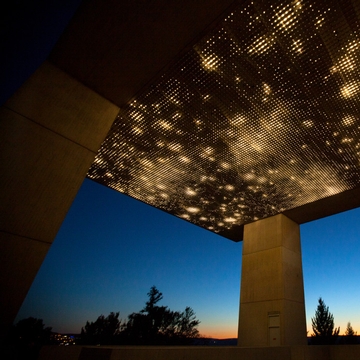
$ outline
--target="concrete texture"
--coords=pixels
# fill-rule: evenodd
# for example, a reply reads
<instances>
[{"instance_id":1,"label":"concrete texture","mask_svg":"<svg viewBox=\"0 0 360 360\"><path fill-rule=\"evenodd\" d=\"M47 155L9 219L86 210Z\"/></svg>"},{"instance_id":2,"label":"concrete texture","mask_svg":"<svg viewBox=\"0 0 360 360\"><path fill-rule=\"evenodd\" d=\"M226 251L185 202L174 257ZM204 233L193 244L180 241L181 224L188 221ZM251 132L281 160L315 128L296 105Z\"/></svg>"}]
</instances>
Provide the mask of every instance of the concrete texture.
<instances>
[{"instance_id":1,"label":"concrete texture","mask_svg":"<svg viewBox=\"0 0 360 360\"><path fill-rule=\"evenodd\" d=\"M43 347L38 360L128 360L201 360L205 359L210 360L314 360L356 360L360 358L360 345L344 345L342 346L310 346L259 348L221 347L113 347L87 347L75 346L69 347L47 346Z\"/></svg>"},{"instance_id":2,"label":"concrete texture","mask_svg":"<svg viewBox=\"0 0 360 360\"><path fill-rule=\"evenodd\" d=\"M109 0L93 0L83 2L64 33L50 55L50 60L59 67L115 104L121 106L125 104L146 84L165 67L175 60L176 56L197 39L234 1L230 0L182 0L158 0L150 1L128 0L117 1Z\"/></svg>"},{"instance_id":3,"label":"concrete texture","mask_svg":"<svg viewBox=\"0 0 360 360\"><path fill-rule=\"evenodd\" d=\"M1 215L0 230L29 238L51 243L57 232L76 192L69 198L69 194L79 187L84 179L78 179L79 174L86 174L89 164L93 161L94 153L74 142L40 125L17 113L4 107L0 111L0 124L1 154L2 158L1 165L2 176L0 180L1 193L0 210Z\"/></svg>"},{"instance_id":4,"label":"concrete texture","mask_svg":"<svg viewBox=\"0 0 360 360\"><path fill-rule=\"evenodd\" d=\"M1 266L0 281L2 306L0 312L1 326L0 333L4 334L16 315L47 252L99 148L119 110L119 108L64 73L52 64L45 62L4 105L0 110L0 198L0 260Z\"/></svg>"},{"instance_id":5,"label":"concrete texture","mask_svg":"<svg viewBox=\"0 0 360 360\"><path fill-rule=\"evenodd\" d=\"M242 274L240 300L239 331L238 345L245 346L299 345L306 345L306 326L304 296L299 225L290 220L282 214L245 225L242 264Z\"/></svg>"},{"instance_id":6,"label":"concrete texture","mask_svg":"<svg viewBox=\"0 0 360 360\"><path fill-rule=\"evenodd\" d=\"M11 323L21 305L44 258L47 252L50 247L49 243L34 240L8 233L0 231L0 261L2 270L0 276L0 303L1 325L7 324Z\"/></svg>"},{"instance_id":7,"label":"concrete texture","mask_svg":"<svg viewBox=\"0 0 360 360\"><path fill-rule=\"evenodd\" d=\"M44 62L42 65L5 104L5 107L14 111L53 132L79 145L96 153L101 143L105 137L119 110L118 107L109 102L68 75L49 62Z\"/></svg>"}]
</instances>

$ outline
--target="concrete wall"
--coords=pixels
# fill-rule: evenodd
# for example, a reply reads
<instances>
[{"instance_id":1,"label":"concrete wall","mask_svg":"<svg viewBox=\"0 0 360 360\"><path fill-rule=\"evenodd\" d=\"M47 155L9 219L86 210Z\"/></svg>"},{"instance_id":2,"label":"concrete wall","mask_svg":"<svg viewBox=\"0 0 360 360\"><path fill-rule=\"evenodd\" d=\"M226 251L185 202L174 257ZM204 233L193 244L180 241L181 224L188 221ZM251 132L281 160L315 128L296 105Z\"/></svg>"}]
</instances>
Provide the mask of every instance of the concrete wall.
<instances>
[{"instance_id":1,"label":"concrete wall","mask_svg":"<svg viewBox=\"0 0 360 360\"><path fill-rule=\"evenodd\" d=\"M211 360L356 360L360 359L360 345L344 345L342 346L308 346L286 347L262 348L219 347L115 347L88 347L74 346L70 347L48 346L43 347L38 360L128 360L204 360L202 359Z\"/></svg>"},{"instance_id":2,"label":"concrete wall","mask_svg":"<svg viewBox=\"0 0 360 360\"><path fill-rule=\"evenodd\" d=\"M2 337L16 315L47 252L77 192L81 185L101 143L105 137L118 112L119 108L75 80L50 63L46 61L0 109L0 261L1 265L0 282L0 325L0 333Z\"/></svg>"}]
</instances>

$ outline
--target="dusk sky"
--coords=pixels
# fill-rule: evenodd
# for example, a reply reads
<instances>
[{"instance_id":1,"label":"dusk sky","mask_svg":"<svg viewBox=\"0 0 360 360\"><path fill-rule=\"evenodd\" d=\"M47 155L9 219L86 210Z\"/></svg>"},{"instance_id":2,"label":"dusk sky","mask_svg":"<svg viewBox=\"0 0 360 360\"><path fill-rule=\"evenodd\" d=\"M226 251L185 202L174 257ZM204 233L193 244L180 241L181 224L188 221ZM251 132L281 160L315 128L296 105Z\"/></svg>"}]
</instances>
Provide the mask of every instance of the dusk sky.
<instances>
[{"instance_id":1,"label":"dusk sky","mask_svg":"<svg viewBox=\"0 0 360 360\"><path fill-rule=\"evenodd\" d=\"M15 321L31 316L43 319L46 326L52 326L54 331L78 333L88 320L94 322L99 315L119 311L122 319L142 309L147 299L147 293L153 284L164 294L161 305L169 306L171 310L184 310L186 306L192 306L200 322L199 331L204 336L221 338L236 337L239 307L242 242L236 243L91 181L86 178L41 268ZM307 323L307 327L311 335L311 318L314 314L320 295L335 317L335 325L341 327L341 335L344 331L349 320L355 331L360 332L360 310L359 306L360 290L358 284L360 273L359 209L302 225L301 230Z\"/></svg>"},{"instance_id":2,"label":"dusk sky","mask_svg":"<svg viewBox=\"0 0 360 360\"><path fill-rule=\"evenodd\" d=\"M149 289L154 285L163 293L164 298L161 303L173 310L184 310L186 306L192 307L200 321L199 331L203 336L223 338L237 337L240 285L242 242L236 243L231 241L86 179L83 184L21 308L15 321L31 316L43 319L46 326L51 326L54 331L78 333L88 320L94 322L99 315L119 311L121 318L125 320L130 313L141 310L146 302ZM358 284L360 276L360 220L360 209L351 211L302 225L301 229L307 325L311 335L311 320L321 295L335 317L335 325L340 327L343 334L348 320L360 334L360 288ZM13 9L4 15L7 27L7 40L2 48L7 55L3 59L2 89L0 100L4 101L46 58L80 1L41 2L35 5L29 2L12 1Z\"/></svg>"}]
</instances>

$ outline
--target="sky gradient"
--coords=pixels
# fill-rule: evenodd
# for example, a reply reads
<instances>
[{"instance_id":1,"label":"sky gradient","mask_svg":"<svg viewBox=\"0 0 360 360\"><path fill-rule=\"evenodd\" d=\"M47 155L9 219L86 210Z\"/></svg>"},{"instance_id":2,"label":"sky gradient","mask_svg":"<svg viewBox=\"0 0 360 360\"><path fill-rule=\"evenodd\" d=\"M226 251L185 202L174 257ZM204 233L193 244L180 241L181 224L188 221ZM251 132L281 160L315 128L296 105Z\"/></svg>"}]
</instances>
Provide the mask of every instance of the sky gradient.
<instances>
[{"instance_id":1,"label":"sky gradient","mask_svg":"<svg viewBox=\"0 0 360 360\"><path fill-rule=\"evenodd\" d=\"M155 285L163 293L164 298L161 304L169 306L172 310L183 310L187 305L193 308L201 322L199 329L202 335L221 338L237 337L242 243L235 243L86 179L83 184L23 304L15 321L31 316L43 319L47 326L52 326L54 331L78 333L88 320L93 322L101 314L107 315L112 311L119 311L124 320L131 312L138 311L144 306L150 286ZM322 296L335 318L335 324L344 332L347 322L351 321L354 329L360 333L360 290L358 284L360 273L359 208L352 211L306 224L301 227L306 309L309 334L311 333L311 319L316 309L318 297ZM5 101L47 57L80 1L75 0L63 2L27 2L13 1L3 12L6 40L1 48L7 56L3 56L1 102Z\"/></svg>"},{"instance_id":2,"label":"sky gradient","mask_svg":"<svg viewBox=\"0 0 360 360\"><path fill-rule=\"evenodd\" d=\"M41 267L15 321L31 316L43 319L46 326L52 326L54 331L78 333L88 320L93 322L101 314L107 315L112 311L120 311L120 316L123 320L131 313L141 310L147 299L147 293L153 284L164 294L161 304L168 306L173 310L184 310L186 306L192 307L200 321L199 330L202 335L217 338L236 338L239 307L242 242L236 243L89 180L85 180L50 250ZM335 318L335 325L341 327L340 335L344 332L349 320L356 331L360 330L359 288L358 281L360 274L359 209L302 225L301 230L307 323L308 330L311 335L311 318L314 314L319 296L323 298Z\"/></svg>"}]
</instances>

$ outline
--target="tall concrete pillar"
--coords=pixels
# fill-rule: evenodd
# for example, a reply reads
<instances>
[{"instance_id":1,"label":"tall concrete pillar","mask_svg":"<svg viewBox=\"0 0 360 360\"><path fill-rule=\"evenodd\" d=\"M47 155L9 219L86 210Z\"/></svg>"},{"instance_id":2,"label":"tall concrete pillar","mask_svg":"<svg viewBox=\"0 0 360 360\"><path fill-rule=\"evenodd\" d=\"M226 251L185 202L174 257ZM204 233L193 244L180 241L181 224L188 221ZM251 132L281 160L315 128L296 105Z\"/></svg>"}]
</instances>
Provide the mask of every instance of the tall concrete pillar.
<instances>
[{"instance_id":1,"label":"tall concrete pillar","mask_svg":"<svg viewBox=\"0 0 360 360\"><path fill-rule=\"evenodd\" d=\"M119 108L66 74L49 62L45 62L4 105L0 110L0 290L0 336L3 337L16 315L47 252L99 148L118 112Z\"/></svg>"},{"instance_id":2,"label":"tall concrete pillar","mask_svg":"<svg viewBox=\"0 0 360 360\"><path fill-rule=\"evenodd\" d=\"M279 214L244 226L244 233L242 263L242 272L240 302L238 345L245 347L258 347L292 345L306 345L306 324L303 279L299 225L283 215Z\"/></svg>"}]
</instances>

